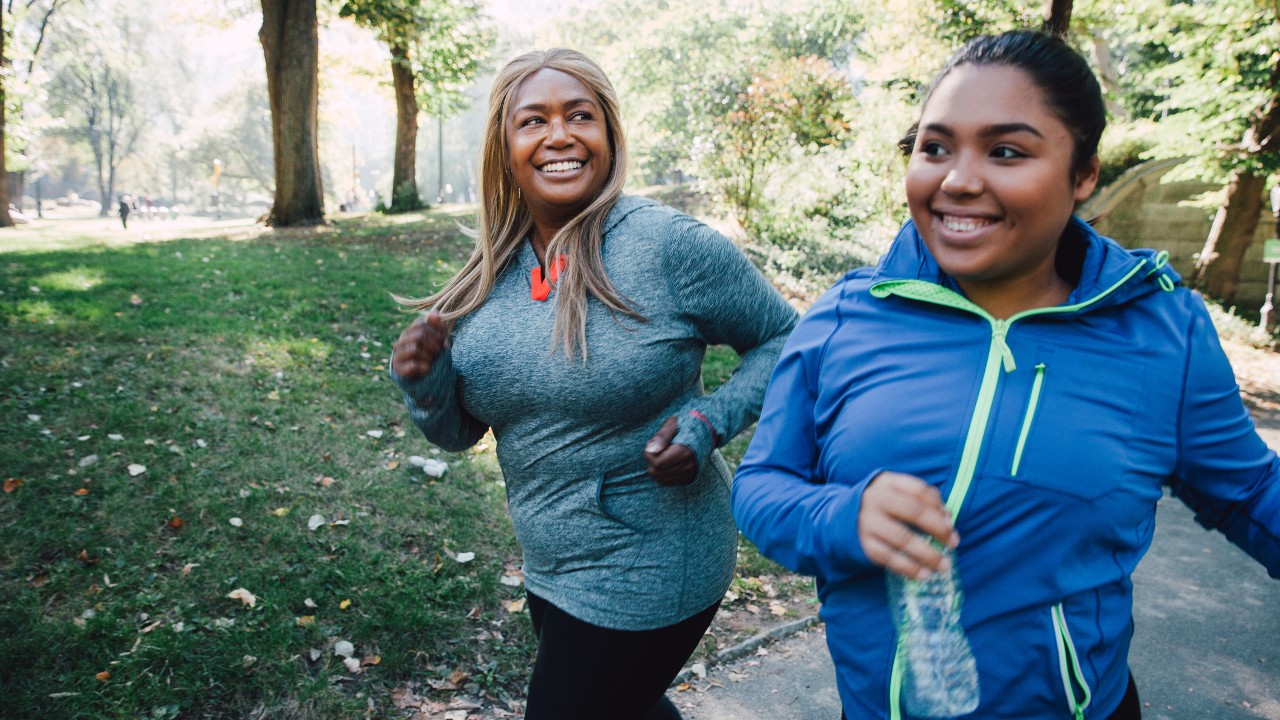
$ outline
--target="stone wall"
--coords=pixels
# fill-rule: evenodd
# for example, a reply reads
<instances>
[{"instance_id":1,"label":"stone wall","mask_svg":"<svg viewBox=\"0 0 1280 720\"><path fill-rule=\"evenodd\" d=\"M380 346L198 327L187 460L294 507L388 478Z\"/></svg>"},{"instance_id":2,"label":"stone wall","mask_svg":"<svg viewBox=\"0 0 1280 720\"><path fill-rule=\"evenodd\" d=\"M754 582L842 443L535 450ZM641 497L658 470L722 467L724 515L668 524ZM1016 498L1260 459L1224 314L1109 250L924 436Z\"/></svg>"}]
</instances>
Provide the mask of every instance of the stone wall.
<instances>
[{"instance_id":1,"label":"stone wall","mask_svg":"<svg viewBox=\"0 0 1280 720\"><path fill-rule=\"evenodd\" d=\"M1196 181L1161 183L1160 179L1171 167L1143 176L1131 177L1122 197L1114 200L1095 224L1099 231L1129 247L1150 247L1169 251L1171 265L1183 276L1189 275L1209 233L1213 217L1210 211L1178 205L1183 201L1216 187ZM1266 294L1268 269L1262 258L1264 239L1276 237L1275 219L1263 203L1265 211L1260 217L1254 240L1243 262L1238 290L1234 303L1243 315L1257 317ZM1087 206L1081 212L1088 217ZM1123 176L1117 183L1124 182Z\"/></svg>"}]
</instances>

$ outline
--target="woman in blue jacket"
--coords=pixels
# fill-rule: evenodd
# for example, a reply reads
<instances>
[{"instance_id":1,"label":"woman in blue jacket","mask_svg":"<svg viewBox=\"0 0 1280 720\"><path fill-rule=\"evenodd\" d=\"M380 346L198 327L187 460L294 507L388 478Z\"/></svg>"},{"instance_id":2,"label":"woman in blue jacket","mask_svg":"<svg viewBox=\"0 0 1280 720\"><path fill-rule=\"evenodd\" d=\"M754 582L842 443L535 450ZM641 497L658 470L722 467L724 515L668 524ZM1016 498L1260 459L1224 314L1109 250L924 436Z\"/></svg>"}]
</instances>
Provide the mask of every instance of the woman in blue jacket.
<instances>
[{"instance_id":1,"label":"woman in blue jacket","mask_svg":"<svg viewBox=\"0 0 1280 720\"><path fill-rule=\"evenodd\" d=\"M742 531L768 556L817 578L842 703L848 718L902 718L902 663L886 593L887 571L918 580L953 567L964 589L961 619L976 661L981 700L970 718L1137 718L1141 712L1126 660L1132 631L1132 572L1152 540L1156 504L1165 485L1196 511L1200 523L1220 530L1280 577L1280 460L1258 439L1200 296L1181 288L1163 253L1126 250L1073 215L1074 205L1091 194L1098 176L1097 144L1106 120L1099 85L1082 58L1053 35L1021 31L976 38L946 65L926 96L919 121L903 145L911 150L905 185L911 216L877 267L852 271L820 299L796 328L772 377L757 431L736 477L731 504Z\"/></svg>"}]
</instances>

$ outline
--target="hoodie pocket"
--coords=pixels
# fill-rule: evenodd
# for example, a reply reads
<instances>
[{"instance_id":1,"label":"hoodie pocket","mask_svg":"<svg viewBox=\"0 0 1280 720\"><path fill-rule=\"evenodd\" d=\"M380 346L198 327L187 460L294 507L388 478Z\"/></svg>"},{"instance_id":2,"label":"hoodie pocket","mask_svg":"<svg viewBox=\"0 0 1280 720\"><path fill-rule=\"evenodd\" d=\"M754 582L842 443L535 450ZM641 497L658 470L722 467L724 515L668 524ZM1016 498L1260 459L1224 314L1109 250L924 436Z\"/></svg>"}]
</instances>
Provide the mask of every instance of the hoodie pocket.
<instances>
[{"instance_id":1,"label":"hoodie pocket","mask_svg":"<svg viewBox=\"0 0 1280 720\"><path fill-rule=\"evenodd\" d=\"M602 473L596 476L581 478L572 482L569 491L561 492L541 503L520 503L511 507L513 525L522 548L526 573L553 575L586 571L621 572L628 570L635 561L641 549L642 534L632 525L606 508L605 501L615 489L626 495L625 477ZM613 486L618 483L624 484L622 489Z\"/></svg>"}]
</instances>

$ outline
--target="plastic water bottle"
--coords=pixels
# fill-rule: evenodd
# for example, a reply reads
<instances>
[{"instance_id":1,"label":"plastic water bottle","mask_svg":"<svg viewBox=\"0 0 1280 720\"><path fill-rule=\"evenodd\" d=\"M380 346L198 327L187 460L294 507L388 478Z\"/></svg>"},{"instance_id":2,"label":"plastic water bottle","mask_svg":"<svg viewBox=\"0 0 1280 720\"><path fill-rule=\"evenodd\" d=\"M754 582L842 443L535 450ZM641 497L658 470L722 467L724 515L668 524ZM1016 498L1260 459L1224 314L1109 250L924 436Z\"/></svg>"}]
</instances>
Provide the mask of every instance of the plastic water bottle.
<instances>
[{"instance_id":1,"label":"plastic water bottle","mask_svg":"<svg viewBox=\"0 0 1280 720\"><path fill-rule=\"evenodd\" d=\"M899 652L903 668L901 695L903 706L908 714L928 718L949 718L972 713L978 706L980 694L977 670L971 648L960 622L962 595L951 550L942 550L952 563L948 571L935 573L926 580L910 580L891 572L887 573L890 605L897 627Z\"/></svg>"}]
</instances>

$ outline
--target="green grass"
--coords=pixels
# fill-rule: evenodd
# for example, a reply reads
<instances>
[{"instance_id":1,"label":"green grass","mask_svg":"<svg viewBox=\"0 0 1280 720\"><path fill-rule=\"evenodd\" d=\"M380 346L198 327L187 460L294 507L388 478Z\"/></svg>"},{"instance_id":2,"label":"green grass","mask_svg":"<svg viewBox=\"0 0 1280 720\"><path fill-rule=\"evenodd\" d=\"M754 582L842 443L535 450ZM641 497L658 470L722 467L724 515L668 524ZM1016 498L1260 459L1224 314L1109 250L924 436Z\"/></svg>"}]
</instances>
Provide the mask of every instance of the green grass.
<instances>
[{"instance_id":1,"label":"green grass","mask_svg":"<svg viewBox=\"0 0 1280 720\"><path fill-rule=\"evenodd\" d=\"M384 366L392 344L406 321L387 293L423 294L455 272L467 249L450 216L435 214L359 218L320 230L270 233L246 226L207 236L133 242L38 228L23 229L0 240L0 435L0 478L11 481L0 498L0 716L7 718L329 718L392 714L389 690L407 684L449 683L500 701L520 696L534 648L526 615L506 609L524 590L499 583L520 564L497 464L487 443L460 454L440 453L450 468L440 481L425 476L406 460L433 452L409 421ZM737 358L717 348L707 358L708 386L723 381ZM333 652L335 641L348 641L369 664L353 675ZM257 596L253 608L226 596L240 587ZM735 463L746 442L740 438L727 452ZM469 563L453 559L462 552L476 553ZM309 530L313 514L326 522Z\"/></svg>"}]
</instances>

